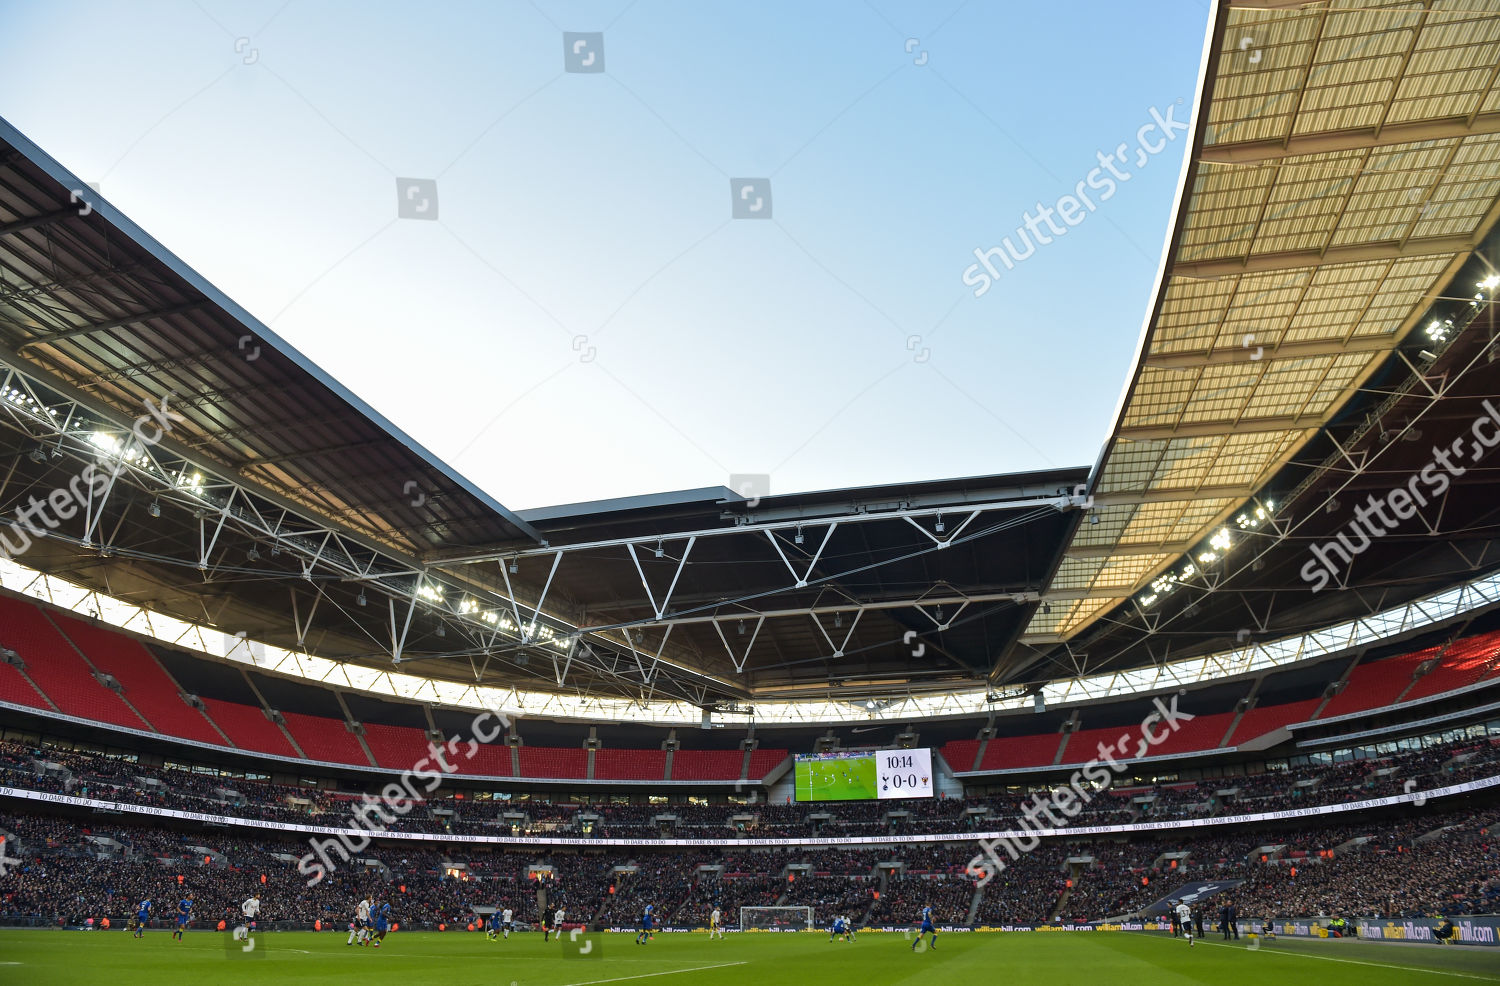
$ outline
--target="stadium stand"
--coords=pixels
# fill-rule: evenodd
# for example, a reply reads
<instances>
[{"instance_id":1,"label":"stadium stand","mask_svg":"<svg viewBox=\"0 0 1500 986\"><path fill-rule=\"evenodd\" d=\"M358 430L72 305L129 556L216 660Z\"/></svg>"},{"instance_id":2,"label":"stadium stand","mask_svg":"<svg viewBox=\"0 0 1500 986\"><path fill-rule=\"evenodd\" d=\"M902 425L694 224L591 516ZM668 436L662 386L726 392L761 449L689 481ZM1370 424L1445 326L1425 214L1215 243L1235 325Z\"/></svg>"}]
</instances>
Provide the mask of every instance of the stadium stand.
<instances>
[{"instance_id":1,"label":"stadium stand","mask_svg":"<svg viewBox=\"0 0 1500 986\"><path fill-rule=\"evenodd\" d=\"M1418 679L1401 700L1407 702L1467 687L1500 672L1500 630L1457 640L1443 651L1441 659L1433 669Z\"/></svg>"},{"instance_id":2,"label":"stadium stand","mask_svg":"<svg viewBox=\"0 0 1500 986\"><path fill-rule=\"evenodd\" d=\"M521 746L519 752L520 776L532 778L585 779L587 774L587 751L581 748L576 749Z\"/></svg>"},{"instance_id":3,"label":"stadium stand","mask_svg":"<svg viewBox=\"0 0 1500 986\"><path fill-rule=\"evenodd\" d=\"M1437 656L1439 648L1435 647L1369 662L1363 662L1355 668L1343 690L1332 698L1317 717L1324 720L1348 714L1382 708L1394 704L1399 696L1412 684L1413 677L1419 665Z\"/></svg>"},{"instance_id":4,"label":"stadium stand","mask_svg":"<svg viewBox=\"0 0 1500 986\"><path fill-rule=\"evenodd\" d=\"M746 773L747 778L753 780L760 780L765 778L791 756L787 749L763 748L756 748L751 752Z\"/></svg>"},{"instance_id":5,"label":"stadium stand","mask_svg":"<svg viewBox=\"0 0 1500 986\"><path fill-rule=\"evenodd\" d=\"M939 754L948 765L950 769L956 772L968 771L974 768L974 764L980 745L979 740L969 739L955 739L947 742L938 750Z\"/></svg>"},{"instance_id":6,"label":"stadium stand","mask_svg":"<svg viewBox=\"0 0 1500 986\"><path fill-rule=\"evenodd\" d=\"M40 709L50 709L47 701L26 677L21 670L7 663L0 662L0 701L4 701Z\"/></svg>"},{"instance_id":7,"label":"stadium stand","mask_svg":"<svg viewBox=\"0 0 1500 986\"><path fill-rule=\"evenodd\" d=\"M27 674L37 686L63 713L136 729L150 728L118 695L93 678L93 670L37 606L11 598L0 599L0 643L18 652L26 665Z\"/></svg>"},{"instance_id":8,"label":"stadium stand","mask_svg":"<svg viewBox=\"0 0 1500 986\"><path fill-rule=\"evenodd\" d=\"M1228 745L1235 746L1248 743L1266 734L1291 724L1307 721L1322 703L1322 699L1310 699L1301 702L1255 707L1247 711L1236 725Z\"/></svg>"},{"instance_id":9,"label":"stadium stand","mask_svg":"<svg viewBox=\"0 0 1500 986\"><path fill-rule=\"evenodd\" d=\"M672 780L734 780L740 777L744 759L743 752L738 750L697 750L679 749L674 754L672 764Z\"/></svg>"},{"instance_id":10,"label":"stadium stand","mask_svg":"<svg viewBox=\"0 0 1500 986\"><path fill-rule=\"evenodd\" d=\"M632 750L600 749L595 752L594 779L643 780L663 780L666 764L666 752L661 750Z\"/></svg>"},{"instance_id":11,"label":"stadium stand","mask_svg":"<svg viewBox=\"0 0 1500 986\"><path fill-rule=\"evenodd\" d=\"M375 759L377 765L399 771L410 769L419 762L429 757L430 739L420 730L408 727L394 726L365 722L364 727L365 742Z\"/></svg>"},{"instance_id":12,"label":"stadium stand","mask_svg":"<svg viewBox=\"0 0 1500 986\"><path fill-rule=\"evenodd\" d=\"M1046 766L1053 764L1062 746L1063 738L1059 733L1046 733L1038 735L1011 737L996 737L987 744L978 770L1002 770L1008 768Z\"/></svg>"},{"instance_id":13,"label":"stadium stand","mask_svg":"<svg viewBox=\"0 0 1500 986\"><path fill-rule=\"evenodd\" d=\"M283 710L282 714L288 731L306 756L310 759L369 766L370 762L356 736L350 732L343 721Z\"/></svg>"},{"instance_id":14,"label":"stadium stand","mask_svg":"<svg viewBox=\"0 0 1500 986\"><path fill-rule=\"evenodd\" d=\"M66 638L82 651L96 669L114 676L123 686L125 697L156 731L196 741L223 745L224 739L198 710L184 702L177 687L144 646L134 639L110 628L93 624L57 611L51 611L48 615Z\"/></svg>"},{"instance_id":15,"label":"stadium stand","mask_svg":"<svg viewBox=\"0 0 1500 986\"><path fill-rule=\"evenodd\" d=\"M209 698L202 698L210 717L237 748L293 758L298 755L276 724L269 720L261 708Z\"/></svg>"}]
</instances>

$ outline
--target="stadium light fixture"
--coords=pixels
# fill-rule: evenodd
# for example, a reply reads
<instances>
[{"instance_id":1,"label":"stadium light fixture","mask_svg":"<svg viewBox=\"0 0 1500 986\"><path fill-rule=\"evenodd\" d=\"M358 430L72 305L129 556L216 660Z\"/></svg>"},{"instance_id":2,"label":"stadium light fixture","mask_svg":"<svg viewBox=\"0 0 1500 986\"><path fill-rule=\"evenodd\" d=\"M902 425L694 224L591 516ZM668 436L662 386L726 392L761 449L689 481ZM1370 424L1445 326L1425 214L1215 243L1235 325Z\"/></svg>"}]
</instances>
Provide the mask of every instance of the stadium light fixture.
<instances>
[{"instance_id":1,"label":"stadium light fixture","mask_svg":"<svg viewBox=\"0 0 1500 986\"><path fill-rule=\"evenodd\" d=\"M940 534L945 532L945 523L941 514L938 514L936 519L935 532Z\"/></svg>"},{"instance_id":2,"label":"stadium light fixture","mask_svg":"<svg viewBox=\"0 0 1500 986\"><path fill-rule=\"evenodd\" d=\"M256 546L252 545L247 553L248 561L255 562L260 560L261 556Z\"/></svg>"},{"instance_id":3,"label":"stadium light fixture","mask_svg":"<svg viewBox=\"0 0 1500 986\"><path fill-rule=\"evenodd\" d=\"M153 518L159 518L161 515L161 508L159 502L154 500L148 505L147 510L148 514Z\"/></svg>"},{"instance_id":4,"label":"stadium light fixture","mask_svg":"<svg viewBox=\"0 0 1500 986\"><path fill-rule=\"evenodd\" d=\"M45 464L47 460L47 456L42 446L38 445L29 451L27 455L28 459L34 463L39 464Z\"/></svg>"},{"instance_id":5,"label":"stadium light fixture","mask_svg":"<svg viewBox=\"0 0 1500 986\"><path fill-rule=\"evenodd\" d=\"M804 533L800 525L796 530L794 538L794 543L800 545L804 543ZM658 558L660 555L658 552Z\"/></svg>"},{"instance_id":6,"label":"stadium light fixture","mask_svg":"<svg viewBox=\"0 0 1500 986\"><path fill-rule=\"evenodd\" d=\"M366 606L368 601L366 596L363 590L361 590L356 599L356 604L361 607Z\"/></svg>"},{"instance_id":7,"label":"stadium light fixture","mask_svg":"<svg viewBox=\"0 0 1500 986\"><path fill-rule=\"evenodd\" d=\"M658 541L653 553L655 558L659 559L664 557L663 541L659 540Z\"/></svg>"}]
</instances>

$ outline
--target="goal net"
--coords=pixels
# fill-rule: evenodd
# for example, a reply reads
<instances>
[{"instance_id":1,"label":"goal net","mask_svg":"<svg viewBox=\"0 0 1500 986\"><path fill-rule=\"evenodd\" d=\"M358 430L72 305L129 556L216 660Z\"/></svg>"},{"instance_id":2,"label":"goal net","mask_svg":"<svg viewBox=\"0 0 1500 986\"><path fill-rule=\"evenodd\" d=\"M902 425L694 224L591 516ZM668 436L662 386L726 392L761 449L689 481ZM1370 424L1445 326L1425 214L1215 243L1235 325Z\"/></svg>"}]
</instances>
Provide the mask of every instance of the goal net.
<instances>
[{"instance_id":1,"label":"goal net","mask_svg":"<svg viewBox=\"0 0 1500 986\"><path fill-rule=\"evenodd\" d=\"M740 908L739 930L802 931L811 930L814 926L814 909L810 906L746 906Z\"/></svg>"}]
</instances>

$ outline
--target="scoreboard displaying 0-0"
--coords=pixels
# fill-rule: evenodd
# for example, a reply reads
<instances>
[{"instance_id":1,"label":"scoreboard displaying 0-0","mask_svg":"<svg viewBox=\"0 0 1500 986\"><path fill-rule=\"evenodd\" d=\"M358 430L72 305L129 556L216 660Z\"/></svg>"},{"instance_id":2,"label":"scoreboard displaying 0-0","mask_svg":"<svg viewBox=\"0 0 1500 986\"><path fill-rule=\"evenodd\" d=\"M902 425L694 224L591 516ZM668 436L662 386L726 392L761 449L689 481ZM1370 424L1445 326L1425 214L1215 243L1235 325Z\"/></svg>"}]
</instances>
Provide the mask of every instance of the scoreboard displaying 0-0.
<instances>
[{"instance_id":1,"label":"scoreboard displaying 0-0","mask_svg":"<svg viewBox=\"0 0 1500 986\"><path fill-rule=\"evenodd\" d=\"M810 754L798 754L794 761L796 800L800 802L874 800L933 797L931 750L916 749Z\"/></svg>"}]
</instances>

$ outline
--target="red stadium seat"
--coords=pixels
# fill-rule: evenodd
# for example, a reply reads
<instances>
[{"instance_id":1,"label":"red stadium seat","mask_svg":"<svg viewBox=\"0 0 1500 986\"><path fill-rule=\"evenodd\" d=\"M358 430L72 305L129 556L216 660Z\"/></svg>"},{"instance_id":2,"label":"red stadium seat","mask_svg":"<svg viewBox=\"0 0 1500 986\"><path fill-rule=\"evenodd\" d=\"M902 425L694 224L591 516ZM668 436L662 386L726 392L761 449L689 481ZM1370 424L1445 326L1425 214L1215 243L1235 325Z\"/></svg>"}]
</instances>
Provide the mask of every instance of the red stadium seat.
<instances>
[{"instance_id":1,"label":"red stadium seat","mask_svg":"<svg viewBox=\"0 0 1500 986\"><path fill-rule=\"evenodd\" d=\"M673 755L672 780L736 780L741 777L744 755L742 750L693 750L679 749Z\"/></svg>"},{"instance_id":2,"label":"red stadium seat","mask_svg":"<svg viewBox=\"0 0 1500 986\"><path fill-rule=\"evenodd\" d=\"M418 762L429 758L429 738L423 730L413 727L383 725L372 723L364 723L364 739L378 765L400 771L414 768Z\"/></svg>"},{"instance_id":3,"label":"red stadium seat","mask_svg":"<svg viewBox=\"0 0 1500 986\"><path fill-rule=\"evenodd\" d=\"M183 701L176 686L150 653L139 641L114 628L97 625L69 615L53 612L52 617L64 634L84 653L97 669L113 675L122 685L125 697L158 732L193 740L222 746L225 741L199 711Z\"/></svg>"},{"instance_id":4,"label":"red stadium seat","mask_svg":"<svg viewBox=\"0 0 1500 986\"><path fill-rule=\"evenodd\" d=\"M585 779L587 772L587 751L582 749L521 746L519 750L521 776L531 778Z\"/></svg>"},{"instance_id":5,"label":"red stadium seat","mask_svg":"<svg viewBox=\"0 0 1500 986\"><path fill-rule=\"evenodd\" d=\"M304 753L310 759L371 766L356 736L348 731L343 720L314 716L291 712L282 712L288 730Z\"/></svg>"},{"instance_id":6,"label":"red stadium seat","mask_svg":"<svg viewBox=\"0 0 1500 986\"><path fill-rule=\"evenodd\" d=\"M979 770L996 770L1008 768L1044 766L1051 765L1056 758L1062 739L1058 732L1018 737L995 737L988 742Z\"/></svg>"},{"instance_id":7,"label":"red stadium seat","mask_svg":"<svg viewBox=\"0 0 1500 986\"><path fill-rule=\"evenodd\" d=\"M1441 661L1432 671L1420 678L1402 700L1409 701L1459 689L1477 683L1489 674L1500 671L1500 630L1455 641L1444 651Z\"/></svg>"},{"instance_id":8,"label":"red stadium seat","mask_svg":"<svg viewBox=\"0 0 1500 986\"><path fill-rule=\"evenodd\" d=\"M63 713L136 729L148 729L148 725L127 706L118 695L92 677L92 670L68 641L47 619L39 607L27 601L0 597L0 644L16 650L25 662L28 675Z\"/></svg>"},{"instance_id":9,"label":"red stadium seat","mask_svg":"<svg viewBox=\"0 0 1500 986\"><path fill-rule=\"evenodd\" d=\"M964 772L972 770L980 741L971 739L949 741L938 751L953 772Z\"/></svg>"},{"instance_id":10,"label":"red stadium seat","mask_svg":"<svg viewBox=\"0 0 1500 986\"><path fill-rule=\"evenodd\" d=\"M787 749L778 749L756 748L751 754L747 775L750 780L761 780L790 756Z\"/></svg>"},{"instance_id":11,"label":"red stadium seat","mask_svg":"<svg viewBox=\"0 0 1500 986\"><path fill-rule=\"evenodd\" d=\"M277 725L268 719L260 707L222 701L217 699L203 698L213 720L237 748L290 757L298 756Z\"/></svg>"},{"instance_id":12,"label":"red stadium seat","mask_svg":"<svg viewBox=\"0 0 1500 986\"><path fill-rule=\"evenodd\" d=\"M1245 713L1230 738L1230 746L1246 744L1260 736L1290 724L1307 721L1316 710L1322 699L1311 699L1298 702L1276 705L1255 707Z\"/></svg>"},{"instance_id":13,"label":"red stadium seat","mask_svg":"<svg viewBox=\"0 0 1500 986\"><path fill-rule=\"evenodd\" d=\"M595 752L594 779L658 781L664 779L666 754L664 750L636 750L600 749Z\"/></svg>"},{"instance_id":14,"label":"red stadium seat","mask_svg":"<svg viewBox=\"0 0 1500 986\"><path fill-rule=\"evenodd\" d=\"M1412 676L1419 664L1438 655L1437 647L1362 664L1355 669L1343 691L1331 699L1319 715L1320 721L1347 714L1391 706L1412 683Z\"/></svg>"}]
</instances>

